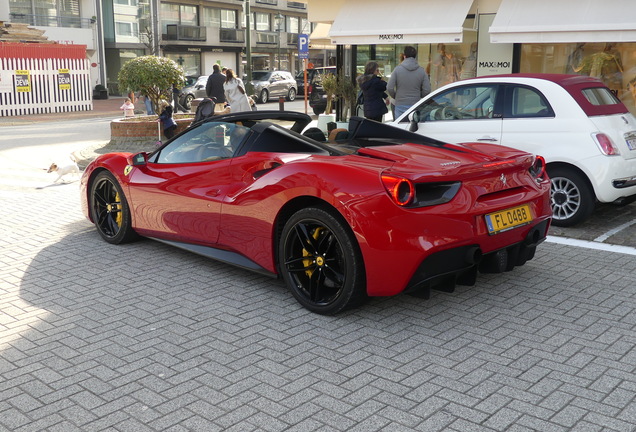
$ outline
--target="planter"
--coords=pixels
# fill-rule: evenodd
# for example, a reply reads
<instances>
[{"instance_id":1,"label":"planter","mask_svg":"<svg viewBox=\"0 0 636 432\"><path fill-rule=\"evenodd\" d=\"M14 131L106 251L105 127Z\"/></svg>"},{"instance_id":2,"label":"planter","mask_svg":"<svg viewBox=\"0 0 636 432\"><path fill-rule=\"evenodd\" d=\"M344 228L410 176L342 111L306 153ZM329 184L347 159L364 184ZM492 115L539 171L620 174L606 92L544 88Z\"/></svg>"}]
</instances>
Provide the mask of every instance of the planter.
<instances>
[{"instance_id":1,"label":"planter","mask_svg":"<svg viewBox=\"0 0 636 432\"><path fill-rule=\"evenodd\" d=\"M158 116L141 116L130 118L122 118L111 121L111 140L107 146L120 151L128 151L134 153L144 151L151 151L155 149L158 141L166 139L160 132L161 123L157 121ZM177 123L177 128L176 133L180 133L190 125L194 116L186 114L187 115L174 115L175 122Z\"/></svg>"},{"instance_id":2,"label":"planter","mask_svg":"<svg viewBox=\"0 0 636 432\"><path fill-rule=\"evenodd\" d=\"M93 99L100 99L100 100L104 99L108 99L108 90L104 89L106 90L93 90Z\"/></svg>"}]
</instances>

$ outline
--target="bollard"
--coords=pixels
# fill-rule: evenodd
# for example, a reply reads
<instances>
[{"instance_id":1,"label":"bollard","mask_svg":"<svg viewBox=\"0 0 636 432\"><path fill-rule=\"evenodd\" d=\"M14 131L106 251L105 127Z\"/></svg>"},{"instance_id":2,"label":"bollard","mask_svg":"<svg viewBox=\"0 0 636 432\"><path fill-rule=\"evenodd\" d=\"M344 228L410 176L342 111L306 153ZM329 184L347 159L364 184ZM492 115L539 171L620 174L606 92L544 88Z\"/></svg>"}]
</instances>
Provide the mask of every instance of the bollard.
<instances>
[{"instance_id":1,"label":"bollard","mask_svg":"<svg viewBox=\"0 0 636 432\"><path fill-rule=\"evenodd\" d=\"M284 111L285 110L284 106L285 98L284 96L280 96L279 99L279 109L280 111Z\"/></svg>"}]
</instances>

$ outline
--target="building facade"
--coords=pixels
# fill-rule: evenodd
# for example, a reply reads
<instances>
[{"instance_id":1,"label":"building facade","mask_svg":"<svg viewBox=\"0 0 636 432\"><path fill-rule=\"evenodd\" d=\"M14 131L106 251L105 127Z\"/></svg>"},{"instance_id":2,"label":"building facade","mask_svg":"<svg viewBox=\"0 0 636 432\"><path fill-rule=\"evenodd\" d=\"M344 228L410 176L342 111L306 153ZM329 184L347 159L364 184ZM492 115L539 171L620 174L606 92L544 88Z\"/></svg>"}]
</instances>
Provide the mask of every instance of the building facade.
<instances>
[{"instance_id":1,"label":"building facade","mask_svg":"<svg viewBox=\"0 0 636 432\"><path fill-rule=\"evenodd\" d=\"M561 0L557 2L549 0L458 0L443 3L438 0L421 0L401 3L390 9L383 0L308 0L308 18L313 23L322 23L332 26L323 35L313 38L322 42L345 47L342 65L347 76L361 74L365 64L372 59L380 63L383 75L388 76L399 63L399 56L405 45L414 45L418 51L418 61L429 73L433 89L464 78L504 73L562 73L588 75L600 78L636 115L636 0Z\"/></svg>"},{"instance_id":2,"label":"building facade","mask_svg":"<svg viewBox=\"0 0 636 432\"><path fill-rule=\"evenodd\" d=\"M286 0L249 0L249 4L242 0L0 0L0 21L25 23L43 30L49 39L62 43L86 45L91 69L92 86L105 85L113 96L120 94L117 81L117 75L123 63L138 56L153 54L170 58L182 66L186 75L195 76L211 74L213 63L231 68L243 75L248 54L246 44L250 41L252 70L287 70L294 73L302 68L302 62L298 58L298 35L312 32L307 17L307 2Z\"/></svg>"}]
</instances>

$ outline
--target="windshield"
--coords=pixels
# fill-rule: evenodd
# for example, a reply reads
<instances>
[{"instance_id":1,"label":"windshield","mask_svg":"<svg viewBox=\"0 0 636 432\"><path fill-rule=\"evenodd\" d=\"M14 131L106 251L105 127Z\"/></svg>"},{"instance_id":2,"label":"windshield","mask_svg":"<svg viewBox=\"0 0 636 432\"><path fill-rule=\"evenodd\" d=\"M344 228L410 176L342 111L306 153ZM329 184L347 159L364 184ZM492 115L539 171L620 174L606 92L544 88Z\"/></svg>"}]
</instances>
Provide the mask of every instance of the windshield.
<instances>
[{"instance_id":1,"label":"windshield","mask_svg":"<svg viewBox=\"0 0 636 432\"><path fill-rule=\"evenodd\" d=\"M271 74L271 72L265 71L260 71L256 72L253 72L252 75L252 79L258 81L263 81L268 80Z\"/></svg>"}]
</instances>

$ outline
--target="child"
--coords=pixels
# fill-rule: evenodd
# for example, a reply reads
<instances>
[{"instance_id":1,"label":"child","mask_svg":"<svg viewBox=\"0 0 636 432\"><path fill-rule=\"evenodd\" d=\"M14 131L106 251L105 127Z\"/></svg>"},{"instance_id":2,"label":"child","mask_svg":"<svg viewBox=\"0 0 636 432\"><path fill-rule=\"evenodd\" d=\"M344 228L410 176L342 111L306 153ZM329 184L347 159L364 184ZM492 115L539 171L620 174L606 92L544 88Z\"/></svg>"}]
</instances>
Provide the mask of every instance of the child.
<instances>
[{"instance_id":1,"label":"child","mask_svg":"<svg viewBox=\"0 0 636 432\"><path fill-rule=\"evenodd\" d=\"M160 106L160 113L158 121L162 122L165 137L169 139L173 137L177 128L177 125L172 116L173 112L172 106L164 99L162 99L159 104Z\"/></svg>"},{"instance_id":2,"label":"child","mask_svg":"<svg viewBox=\"0 0 636 432\"><path fill-rule=\"evenodd\" d=\"M135 116L134 111L134 105L131 100L130 98L126 98L125 103L119 108L124 111L124 117L133 117Z\"/></svg>"}]
</instances>

